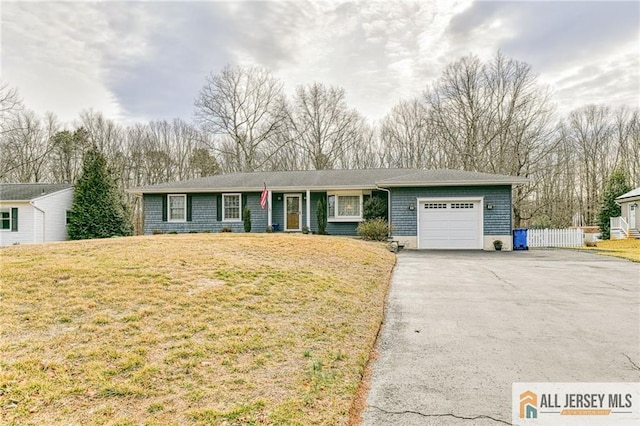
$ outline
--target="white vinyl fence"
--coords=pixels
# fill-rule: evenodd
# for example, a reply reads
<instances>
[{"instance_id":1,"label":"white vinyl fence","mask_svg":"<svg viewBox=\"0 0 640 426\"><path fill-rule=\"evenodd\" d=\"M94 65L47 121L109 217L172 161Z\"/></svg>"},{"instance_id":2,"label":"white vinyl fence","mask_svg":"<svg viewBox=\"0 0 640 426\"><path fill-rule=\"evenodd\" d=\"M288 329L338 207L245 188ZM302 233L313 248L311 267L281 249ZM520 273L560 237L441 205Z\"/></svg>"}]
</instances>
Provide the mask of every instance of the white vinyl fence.
<instances>
[{"instance_id":1,"label":"white vinyl fence","mask_svg":"<svg viewBox=\"0 0 640 426\"><path fill-rule=\"evenodd\" d=\"M584 241L584 234L581 228L571 228L569 229L527 229L527 243L528 247L578 247L583 245Z\"/></svg>"}]
</instances>

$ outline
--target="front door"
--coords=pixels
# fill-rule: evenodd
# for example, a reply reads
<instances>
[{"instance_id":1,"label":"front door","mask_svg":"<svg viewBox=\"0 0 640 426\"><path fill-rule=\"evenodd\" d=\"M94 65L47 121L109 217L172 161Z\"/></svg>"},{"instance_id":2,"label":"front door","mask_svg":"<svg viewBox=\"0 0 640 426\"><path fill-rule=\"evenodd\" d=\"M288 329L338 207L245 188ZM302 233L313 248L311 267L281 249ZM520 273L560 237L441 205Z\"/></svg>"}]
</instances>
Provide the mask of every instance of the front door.
<instances>
[{"instance_id":1,"label":"front door","mask_svg":"<svg viewBox=\"0 0 640 426\"><path fill-rule=\"evenodd\" d=\"M629 227L635 229L637 228L636 221L636 212L637 208L634 204L636 203L629 205Z\"/></svg>"},{"instance_id":2,"label":"front door","mask_svg":"<svg viewBox=\"0 0 640 426\"><path fill-rule=\"evenodd\" d=\"M301 195L285 195L285 231L301 231Z\"/></svg>"}]
</instances>

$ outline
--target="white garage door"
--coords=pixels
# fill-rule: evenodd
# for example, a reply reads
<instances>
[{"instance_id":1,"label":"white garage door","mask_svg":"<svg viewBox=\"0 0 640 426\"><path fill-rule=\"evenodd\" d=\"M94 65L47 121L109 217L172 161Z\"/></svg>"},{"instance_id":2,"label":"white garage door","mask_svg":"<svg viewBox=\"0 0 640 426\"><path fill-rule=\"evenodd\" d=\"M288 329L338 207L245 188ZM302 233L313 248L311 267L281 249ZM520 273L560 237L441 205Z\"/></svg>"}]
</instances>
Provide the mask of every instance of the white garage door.
<instances>
[{"instance_id":1,"label":"white garage door","mask_svg":"<svg viewBox=\"0 0 640 426\"><path fill-rule=\"evenodd\" d=\"M419 201L418 232L418 248L425 249L482 249L482 218L481 201L457 200L446 201L442 200Z\"/></svg>"}]
</instances>

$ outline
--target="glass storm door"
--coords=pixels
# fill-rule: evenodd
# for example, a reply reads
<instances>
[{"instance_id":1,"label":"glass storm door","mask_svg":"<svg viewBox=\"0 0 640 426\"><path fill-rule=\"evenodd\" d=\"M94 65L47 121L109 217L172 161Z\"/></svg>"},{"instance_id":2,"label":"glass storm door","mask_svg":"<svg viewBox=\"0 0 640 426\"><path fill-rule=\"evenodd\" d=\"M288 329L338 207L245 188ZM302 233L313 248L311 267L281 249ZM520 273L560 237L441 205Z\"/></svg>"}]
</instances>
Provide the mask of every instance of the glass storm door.
<instances>
[{"instance_id":1,"label":"glass storm door","mask_svg":"<svg viewBox=\"0 0 640 426\"><path fill-rule=\"evenodd\" d=\"M301 230L301 195L285 195L285 231L297 231Z\"/></svg>"}]
</instances>

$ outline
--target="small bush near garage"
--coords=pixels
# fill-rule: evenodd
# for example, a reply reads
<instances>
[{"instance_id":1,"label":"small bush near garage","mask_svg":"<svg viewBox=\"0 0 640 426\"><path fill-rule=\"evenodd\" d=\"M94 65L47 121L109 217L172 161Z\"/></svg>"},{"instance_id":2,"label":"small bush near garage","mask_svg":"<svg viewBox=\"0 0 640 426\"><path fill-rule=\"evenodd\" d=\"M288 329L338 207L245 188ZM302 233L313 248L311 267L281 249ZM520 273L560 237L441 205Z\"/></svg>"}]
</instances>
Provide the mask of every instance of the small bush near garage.
<instances>
[{"instance_id":1,"label":"small bush near garage","mask_svg":"<svg viewBox=\"0 0 640 426\"><path fill-rule=\"evenodd\" d=\"M392 229L386 220L379 218L363 221L358 226L356 230L357 231L357 235L361 237L366 240L385 241Z\"/></svg>"}]
</instances>

